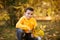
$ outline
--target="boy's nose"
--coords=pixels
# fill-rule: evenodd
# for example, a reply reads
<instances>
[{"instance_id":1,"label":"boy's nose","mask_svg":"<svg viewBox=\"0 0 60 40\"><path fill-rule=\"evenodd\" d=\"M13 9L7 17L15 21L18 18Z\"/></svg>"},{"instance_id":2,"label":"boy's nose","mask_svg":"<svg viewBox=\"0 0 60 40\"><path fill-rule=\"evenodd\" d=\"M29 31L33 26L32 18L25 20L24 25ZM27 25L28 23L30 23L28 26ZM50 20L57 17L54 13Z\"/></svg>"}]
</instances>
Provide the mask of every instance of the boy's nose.
<instances>
[{"instance_id":1,"label":"boy's nose","mask_svg":"<svg viewBox=\"0 0 60 40\"><path fill-rule=\"evenodd\" d=\"M29 17L32 17L32 15L29 15Z\"/></svg>"}]
</instances>

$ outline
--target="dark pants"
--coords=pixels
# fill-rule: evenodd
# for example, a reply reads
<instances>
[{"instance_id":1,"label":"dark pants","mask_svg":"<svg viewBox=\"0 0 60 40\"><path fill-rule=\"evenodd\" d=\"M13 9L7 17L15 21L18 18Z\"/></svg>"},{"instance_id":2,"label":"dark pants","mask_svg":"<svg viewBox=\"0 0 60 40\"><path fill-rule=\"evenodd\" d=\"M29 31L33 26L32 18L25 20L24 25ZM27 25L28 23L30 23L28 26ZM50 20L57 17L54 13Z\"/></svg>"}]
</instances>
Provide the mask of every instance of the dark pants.
<instances>
[{"instance_id":1,"label":"dark pants","mask_svg":"<svg viewBox=\"0 0 60 40\"><path fill-rule=\"evenodd\" d=\"M16 29L17 35L17 39L20 40L24 40L22 39L27 40L36 40L36 39L31 37L31 33L26 33L22 30L20 29Z\"/></svg>"}]
</instances>

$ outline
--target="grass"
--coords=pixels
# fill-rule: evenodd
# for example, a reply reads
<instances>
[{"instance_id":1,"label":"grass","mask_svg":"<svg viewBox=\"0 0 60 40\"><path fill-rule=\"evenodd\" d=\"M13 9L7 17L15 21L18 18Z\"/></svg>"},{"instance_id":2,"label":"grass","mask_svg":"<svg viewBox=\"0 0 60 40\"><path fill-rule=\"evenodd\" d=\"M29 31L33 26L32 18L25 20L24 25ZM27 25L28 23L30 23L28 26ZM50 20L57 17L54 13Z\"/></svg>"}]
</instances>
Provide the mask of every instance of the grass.
<instances>
[{"instance_id":1,"label":"grass","mask_svg":"<svg viewBox=\"0 0 60 40\"><path fill-rule=\"evenodd\" d=\"M15 29L16 31L15 27L9 28L10 27L6 28L5 27L3 28L4 27L0 28L0 40L16 40L16 32Z\"/></svg>"}]
</instances>

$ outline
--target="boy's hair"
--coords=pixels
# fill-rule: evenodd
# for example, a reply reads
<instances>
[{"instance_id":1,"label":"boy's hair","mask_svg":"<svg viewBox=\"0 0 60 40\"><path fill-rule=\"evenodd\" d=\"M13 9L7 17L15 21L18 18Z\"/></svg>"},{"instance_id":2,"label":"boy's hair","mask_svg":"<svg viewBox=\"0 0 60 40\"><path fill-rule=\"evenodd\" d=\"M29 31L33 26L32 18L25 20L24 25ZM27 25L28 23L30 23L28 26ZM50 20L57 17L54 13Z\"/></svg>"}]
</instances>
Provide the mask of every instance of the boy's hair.
<instances>
[{"instance_id":1,"label":"boy's hair","mask_svg":"<svg viewBox=\"0 0 60 40\"><path fill-rule=\"evenodd\" d=\"M25 13L27 10L34 11L34 9L30 7L28 7L27 9L26 7Z\"/></svg>"}]
</instances>

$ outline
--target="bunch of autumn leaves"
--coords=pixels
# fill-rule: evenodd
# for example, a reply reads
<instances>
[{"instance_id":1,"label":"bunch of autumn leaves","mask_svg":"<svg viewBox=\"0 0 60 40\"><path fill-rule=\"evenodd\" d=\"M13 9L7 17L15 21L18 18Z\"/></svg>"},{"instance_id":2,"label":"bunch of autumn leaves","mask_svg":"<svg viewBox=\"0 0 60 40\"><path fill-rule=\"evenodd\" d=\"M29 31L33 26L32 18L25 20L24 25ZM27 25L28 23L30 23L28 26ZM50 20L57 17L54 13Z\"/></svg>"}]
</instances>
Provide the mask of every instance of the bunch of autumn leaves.
<instances>
[{"instance_id":1,"label":"bunch of autumn leaves","mask_svg":"<svg viewBox=\"0 0 60 40\"><path fill-rule=\"evenodd\" d=\"M46 27L46 25L41 26L43 25L36 27L33 32L34 37L40 37L38 36L43 37L44 35L44 31Z\"/></svg>"}]
</instances>

